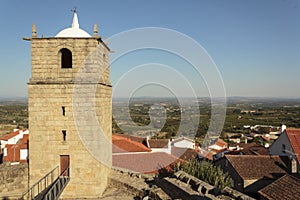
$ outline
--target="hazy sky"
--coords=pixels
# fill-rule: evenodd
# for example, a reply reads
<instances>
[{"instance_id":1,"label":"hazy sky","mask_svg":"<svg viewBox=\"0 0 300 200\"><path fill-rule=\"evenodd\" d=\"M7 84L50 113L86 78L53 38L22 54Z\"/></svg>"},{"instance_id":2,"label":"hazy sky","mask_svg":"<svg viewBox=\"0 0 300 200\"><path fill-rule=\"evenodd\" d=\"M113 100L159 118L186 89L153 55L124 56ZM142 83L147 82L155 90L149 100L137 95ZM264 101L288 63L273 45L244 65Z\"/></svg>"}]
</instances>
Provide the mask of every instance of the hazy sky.
<instances>
[{"instance_id":1,"label":"hazy sky","mask_svg":"<svg viewBox=\"0 0 300 200\"><path fill-rule=\"evenodd\" d=\"M27 83L30 77L30 42L23 41L21 37L31 37L31 24L36 23L38 36L54 36L61 30L71 25L72 15L70 9L77 5L80 27L92 35L94 23L98 23L100 35L106 38L130 29L145 27L159 27L171 29L182 33L190 37L203 46L216 64L224 81L227 96L261 96L284 97L300 97L300 0L209 0L205 1L199 0L157 0L145 1L137 0L83 1L70 0L60 1L56 0L50 1L0 1L0 24L1 28L0 35L1 40L0 53L0 97L10 97L14 96L23 97L27 96ZM151 50L149 55L139 51L133 58L137 59L143 57L154 63ZM119 63L118 67L112 68L111 74L112 79L118 74L122 73L122 63ZM198 82L187 72L184 76L194 84ZM181 67L185 65L182 61L174 62L174 58L170 58L174 65L182 63ZM166 53L164 57L158 58L158 61L168 57ZM166 63L172 67L172 62ZM199 85L203 84L199 79Z\"/></svg>"}]
</instances>

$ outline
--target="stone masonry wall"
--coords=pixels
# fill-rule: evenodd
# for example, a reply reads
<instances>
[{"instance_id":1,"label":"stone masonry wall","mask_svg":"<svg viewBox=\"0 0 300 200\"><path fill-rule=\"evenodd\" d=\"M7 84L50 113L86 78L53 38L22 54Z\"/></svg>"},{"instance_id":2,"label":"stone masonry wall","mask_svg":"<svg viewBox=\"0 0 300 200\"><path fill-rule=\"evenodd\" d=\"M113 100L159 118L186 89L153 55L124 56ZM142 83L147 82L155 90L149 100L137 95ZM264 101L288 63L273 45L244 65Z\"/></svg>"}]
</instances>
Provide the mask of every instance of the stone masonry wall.
<instances>
[{"instance_id":1,"label":"stone masonry wall","mask_svg":"<svg viewBox=\"0 0 300 200\"><path fill-rule=\"evenodd\" d=\"M97 198L101 196L106 187L111 164L111 150L112 93L109 78L109 50L96 38L37 38L31 40L32 54L32 76L28 84L29 122L29 128L30 134L29 143L30 185L36 182L47 173L56 167L60 165L60 155L68 155L70 160L70 181L61 195L62 199L75 198ZM69 69L62 69L60 65L60 57L59 50L62 48L68 48L72 53L73 67ZM101 77L94 78L93 75L101 73ZM63 137L62 131L66 131L66 138ZM77 76L80 71L80 77Z\"/></svg>"},{"instance_id":2,"label":"stone masonry wall","mask_svg":"<svg viewBox=\"0 0 300 200\"><path fill-rule=\"evenodd\" d=\"M12 199L16 199L21 197L22 193L26 191L28 187L28 166L27 164L13 165L8 164L10 163L0 164L0 183L1 181L0 188L0 199L7 198Z\"/></svg>"},{"instance_id":3,"label":"stone masonry wall","mask_svg":"<svg viewBox=\"0 0 300 200\"><path fill-rule=\"evenodd\" d=\"M79 71L86 63L90 63L89 56L93 53L97 53L97 60L101 66L104 70L103 75L101 78L101 82L109 85L110 83L109 53L108 49L98 40L94 38L35 38L31 42L31 63L32 67L31 76L30 82L74 82L75 79ZM72 68L64 69L61 68L61 57L60 50L64 48L69 49L72 53ZM92 61L95 62L96 58Z\"/></svg>"}]
</instances>

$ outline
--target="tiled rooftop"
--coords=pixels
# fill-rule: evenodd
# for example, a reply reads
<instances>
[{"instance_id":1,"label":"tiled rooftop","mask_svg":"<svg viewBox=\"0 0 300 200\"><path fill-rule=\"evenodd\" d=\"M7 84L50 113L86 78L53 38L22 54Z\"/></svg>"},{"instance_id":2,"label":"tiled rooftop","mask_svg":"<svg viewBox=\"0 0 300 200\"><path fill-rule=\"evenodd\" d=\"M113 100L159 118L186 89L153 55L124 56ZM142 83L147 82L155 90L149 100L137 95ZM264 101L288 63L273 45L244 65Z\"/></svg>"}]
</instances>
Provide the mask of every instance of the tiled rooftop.
<instances>
[{"instance_id":1,"label":"tiled rooftop","mask_svg":"<svg viewBox=\"0 0 300 200\"><path fill-rule=\"evenodd\" d=\"M284 161L285 161L286 157L273 156L261 155L227 155L225 156L241 177L245 180L255 179L259 179L265 177L272 178L276 178L280 177L286 173L287 167Z\"/></svg>"},{"instance_id":2,"label":"tiled rooftop","mask_svg":"<svg viewBox=\"0 0 300 200\"><path fill-rule=\"evenodd\" d=\"M259 144L253 143L243 144L241 143L237 145L242 149L235 151L231 152L228 154L235 155L240 154L240 153L244 155L269 155L269 150L263 146Z\"/></svg>"},{"instance_id":3,"label":"tiled rooftop","mask_svg":"<svg viewBox=\"0 0 300 200\"><path fill-rule=\"evenodd\" d=\"M126 134L127 133L121 134L115 133L112 135L124 137L136 142L143 143L144 140L145 142L146 138L147 137L142 137Z\"/></svg>"},{"instance_id":4,"label":"tiled rooftop","mask_svg":"<svg viewBox=\"0 0 300 200\"><path fill-rule=\"evenodd\" d=\"M277 180L271 184L265 187L259 191L259 194L263 196L264 198L272 200L278 200L276 199L285 200L289 200L300 199L300 179L294 177L290 175L284 175L284 176Z\"/></svg>"},{"instance_id":5,"label":"tiled rooftop","mask_svg":"<svg viewBox=\"0 0 300 200\"><path fill-rule=\"evenodd\" d=\"M126 169L134 172L141 173L158 173L159 170L167 168L177 160L177 158L173 156L166 153L160 152L154 152L152 153L141 153L123 154L113 155L113 166L117 168Z\"/></svg>"},{"instance_id":6,"label":"tiled rooftop","mask_svg":"<svg viewBox=\"0 0 300 200\"><path fill-rule=\"evenodd\" d=\"M194 149L184 148L172 147L171 152L172 155L181 159L184 160L188 161L189 160L197 156L198 154L198 152Z\"/></svg>"},{"instance_id":7,"label":"tiled rooftop","mask_svg":"<svg viewBox=\"0 0 300 200\"><path fill-rule=\"evenodd\" d=\"M169 140L167 139L150 139L149 141L148 139L149 147L150 148L168 148L168 144Z\"/></svg>"},{"instance_id":8,"label":"tiled rooftop","mask_svg":"<svg viewBox=\"0 0 300 200\"><path fill-rule=\"evenodd\" d=\"M219 138L218 138L216 142L215 141L215 145L217 145L221 147L227 146L227 143L223 140Z\"/></svg>"},{"instance_id":9,"label":"tiled rooftop","mask_svg":"<svg viewBox=\"0 0 300 200\"><path fill-rule=\"evenodd\" d=\"M19 130L16 131L11 133L10 133L2 137L0 140L5 140L6 141L13 137L17 136L19 134Z\"/></svg>"},{"instance_id":10,"label":"tiled rooftop","mask_svg":"<svg viewBox=\"0 0 300 200\"><path fill-rule=\"evenodd\" d=\"M114 153L118 153L135 152L151 152L151 149L147 148L146 146L141 143L133 141L130 139L126 137L120 136L122 135L117 135L113 134L112 137L112 144L113 142L112 148L112 152Z\"/></svg>"},{"instance_id":11,"label":"tiled rooftop","mask_svg":"<svg viewBox=\"0 0 300 200\"><path fill-rule=\"evenodd\" d=\"M213 161L213 157L214 153L211 151L206 151L202 149L200 149L199 154L198 154L200 158L207 159L211 161Z\"/></svg>"},{"instance_id":12,"label":"tiled rooftop","mask_svg":"<svg viewBox=\"0 0 300 200\"><path fill-rule=\"evenodd\" d=\"M300 161L300 129L287 129L286 132L292 147L296 156L298 160L299 163Z\"/></svg>"}]
</instances>

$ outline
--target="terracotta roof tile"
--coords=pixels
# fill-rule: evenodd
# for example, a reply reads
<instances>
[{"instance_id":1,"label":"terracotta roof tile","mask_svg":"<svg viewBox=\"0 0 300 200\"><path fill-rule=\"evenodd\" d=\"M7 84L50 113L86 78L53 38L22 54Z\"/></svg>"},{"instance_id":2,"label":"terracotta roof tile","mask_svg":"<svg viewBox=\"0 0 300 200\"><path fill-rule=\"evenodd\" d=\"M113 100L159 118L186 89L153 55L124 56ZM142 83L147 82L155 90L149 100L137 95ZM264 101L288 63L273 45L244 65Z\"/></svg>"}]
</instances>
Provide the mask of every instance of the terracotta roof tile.
<instances>
[{"instance_id":1,"label":"terracotta roof tile","mask_svg":"<svg viewBox=\"0 0 300 200\"><path fill-rule=\"evenodd\" d=\"M278 178L285 174L288 169L285 163L285 159L289 159L285 157L274 156L258 155L227 155L225 156L238 173L244 180L255 179L259 179L264 177L273 178Z\"/></svg>"},{"instance_id":2,"label":"terracotta roof tile","mask_svg":"<svg viewBox=\"0 0 300 200\"><path fill-rule=\"evenodd\" d=\"M24 134L22 138L16 143L18 144L7 144L6 143L5 148L7 148L7 156L3 157L3 161L6 162L28 162L25 160L20 160L20 149L28 149L29 134Z\"/></svg>"},{"instance_id":3,"label":"terracotta roof tile","mask_svg":"<svg viewBox=\"0 0 300 200\"><path fill-rule=\"evenodd\" d=\"M213 157L214 153L211 151L206 151L202 149L201 148L199 153L200 154L198 154L200 158L204 158L209 160L212 161L213 161Z\"/></svg>"},{"instance_id":4,"label":"terracotta roof tile","mask_svg":"<svg viewBox=\"0 0 300 200\"><path fill-rule=\"evenodd\" d=\"M141 143L133 141L131 139L118 135L113 134L112 137L112 144L113 142L112 148L112 152L115 153L135 152L151 152L151 149L147 148L146 146Z\"/></svg>"},{"instance_id":5,"label":"terracotta roof tile","mask_svg":"<svg viewBox=\"0 0 300 200\"><path fill-rule=\"evenodd\" d=\"M197 156L198 155L198 151L194 149L184 148L172 147L171 150L171 154L174 156L187 161Z\"/></svg>"},{"instance_id":6,"label":"terracotta roof tile","mask_svg":"<svg viewBox=\"0 0 300 200\"><path fill-rule=\"evenodd\" d=\"M213 155L214 155L211 151L209 152L205 155L205 158L211 161L213 161Z\"/></svg>"},{"instance_id":7,"label":"terracotta roof tile","mask_svg":"<svg viewBox=\"0 0 300 200\"><path fill-rule=\"evenodd\" d=\"M148 139L149 147L150 148L168 148L168 144L169 140L167 139L150 139L149 141Z\"/></svg>"},{"instance_id":8,"label":"terracotta roof tile","mask_svg":"<svg viewBox=\"0 0 300 200\"><path fill-rule=\"evenodd\" d=\"M6 141L14 137L19 134L19 130L16 131L6 135L0 139L1 140L6 140Z\"/></svg>"},{"instance_id":9,"label":"terracotta roof tile","mask_svg":"<svg viewBox=\"0 0 300 200\"><path fill-rule=\"evenodd\" d=\"M216 142L214 143L217 145L221 147L224 147L225 146L226 148L227 144L224 140L223 140L219 138L218 138Z\"/></svg>"},{"instance_id":10,"label":"terracotta roof tile","mask_svg":"<svg viewBox=\"0 0 300 200\"><path fill-rule=\"evenodd\" d=\"M298 160L299 163L300 161L300 129L286 129L286 132L292 147L296 156Z\"/></svg>"},{"instance_id":11,"label":"terracotta roof tile","mask_svg":"<svg viewBox=\"0 0 300 200\"><path fill-rule=\"evenodd\" d=\"M113 135L124 137L132 140L133 141L141 143L146 140L146 137L141 137L127 134L123 133L125 134L120 134L114 133Z\"/></svg>"},{"instance_id":12,"label":"terracotta roof tile","mask_svg":"<svg viewBox=\"0 0 300 200\"><path fill-rule=\"evenodd\" d=\"M227 150L228 149L211 149L210 153L211 152L213 154L221 153Z\"/></svg>"},{"instance_id":13,"label":"terracotta roof tile","mask_svg":"<svg viewBox=\"0 0 300 200\"><path fill-rule=\"evenodd\" d=\"M167 168L168 169L173 163L177 161L177 158L173 156L163 152L155 152L151 153L141 153L127 154L123 154L113 155L113 166L119 168L126 169L134 172L141 173L153 173L157 174L160 170Z\"/></svg>"},{"instance_id":14,"label":"terracotta roof tile","mask_svg":"<svg viewBox=\"0 0 300 200\"><path fill-rule=\"evenodd\" d=\"M265 187L259 191L259 194L265 198L271 200L278 200L276 199L285 200L289 200L300 199L300 179L297 178L287 174L275 181L271 184Z\"/></svg>"},{"instance_id":15,"label":"terracotta roof tile","mask_svg":"<svg viewBox=\"0 0 300 200\"><path fill-rule=\"evenodd\" d=\"M266 141L270 141L270 137L264 136L261 137Z\"/></svg>"},{"instance_id":16,"label":"terracotta roof tile","mask_svg":"<svg viewBox=\"0 0 300 200\"><path fill-rule=\"evenodd\" d=\"M228 154L235 155L240 154L240 153L244 155L269 155L269 150L263 146L259 144L254 143L250 143L244 144L241 143L237 145L241 148L241 150L233 151Z\"/></svg>"}]
</instances>

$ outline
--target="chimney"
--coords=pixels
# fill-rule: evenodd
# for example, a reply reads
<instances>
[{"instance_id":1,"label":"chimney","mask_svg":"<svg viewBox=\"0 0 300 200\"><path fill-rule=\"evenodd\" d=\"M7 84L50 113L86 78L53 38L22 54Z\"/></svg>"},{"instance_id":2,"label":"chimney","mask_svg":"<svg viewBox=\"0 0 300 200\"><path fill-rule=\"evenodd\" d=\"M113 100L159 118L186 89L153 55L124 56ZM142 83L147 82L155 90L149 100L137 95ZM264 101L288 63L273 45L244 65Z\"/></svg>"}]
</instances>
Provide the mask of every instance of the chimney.
<instances>
[{"instance_id":1,"label":"chimney","mask_svg":"<svg viewBox=\"0 0 300 200\"><path fill-rule=\"evenodd\" d=\"M286 125L282 125L281 128L281 132L284 132L286 129L287 128Z\"/></svg>"},{"instance_id":2,"label":"chimney","mask_svg":"<svg viewBox=\"0 0 300 200\"><path fill-rule=\"evenodd\" d=\"M171 153L171 142L169 138L168 143L168 151L170 155Z\"/></svg>"},{"instance_id":3,"label":"chimney","mask_svg":"<svg viewBox=\"0 0 300 200\"><path fill-rule=\"evenodd\" d=\"M147 141L151 138L150 137L148 134L146 138L146 143L148 148L151 148L149 144L149 141Z\"/></svg>"}]
</instances>

